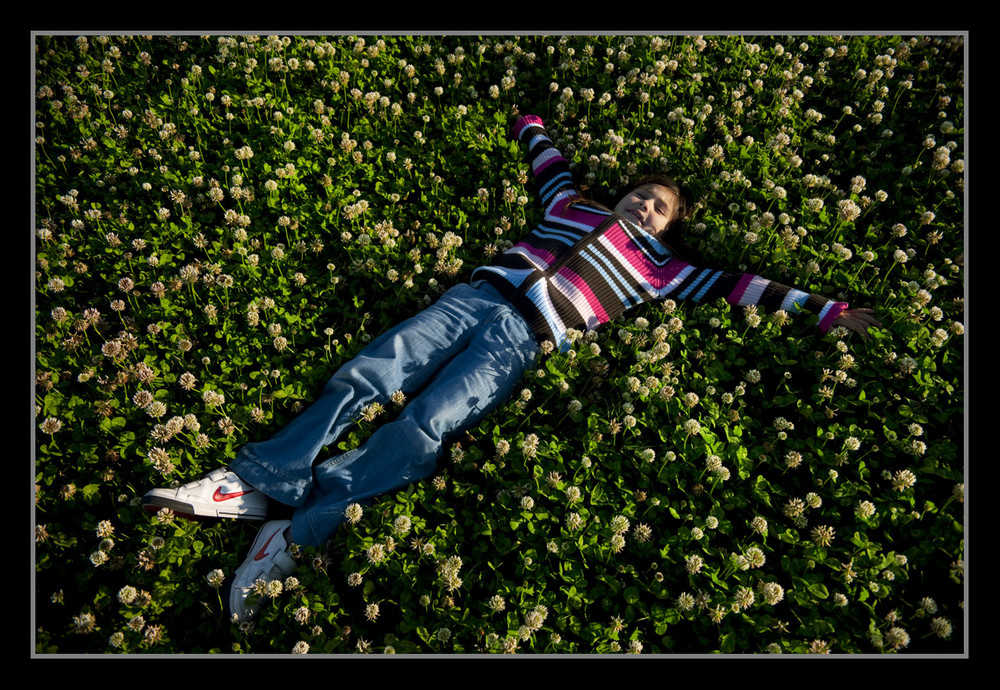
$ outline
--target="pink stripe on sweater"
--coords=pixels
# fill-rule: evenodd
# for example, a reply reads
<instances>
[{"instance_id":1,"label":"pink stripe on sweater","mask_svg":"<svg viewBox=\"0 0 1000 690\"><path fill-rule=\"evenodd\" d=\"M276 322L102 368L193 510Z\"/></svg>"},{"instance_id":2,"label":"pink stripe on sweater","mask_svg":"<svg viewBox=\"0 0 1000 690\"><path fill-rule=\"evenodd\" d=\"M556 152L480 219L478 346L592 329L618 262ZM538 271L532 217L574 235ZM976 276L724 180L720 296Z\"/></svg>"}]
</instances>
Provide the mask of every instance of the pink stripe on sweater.
<instances>
[{"instance_id":1,"label":"pink stripe on sweater","mask_svg":"<svg viewBox=\"0 0 1000 690\"><path fill-rule=\"evenodd\" d=\"M575 194L566 198L564 203L553 205L552 213L557 215L561 219L567 222L590 227L594 226L596 222L594 212L583 210L575 206L570 206L571 202L579 200L578 196Z\"/></svg>"},{"instance_id":2,"label":"pink stripe on sweater","mask_svg":"<svg viewBox=\"0 0 1000 690\"><path fill-rule=\"evenodd\" d=\"M556 259L555 255L545 250L539 249L522 241L514 246L524 250L544 263L546 267L551 265Z\"/></svg>"},{"instance_id":3,"label":"pink stripe on sweater","mask_svg":"<svg viewBox=\"0 0 1000 690\"><path fill-rule=\"evenodd\" d=\"M546 168L555 163L565 163L567 160L560 155L554 154L546 159L534 161L533 171L536 176L539 176Z\"/></svg>"},{"instance_id":4,"label":"pink stripe on sweater","mask_svg":"<svg viewBox=\"0 0 1000 690\"><path fill-rule=\"evenodd\" d=\"M677 260L672 260L661 266L654 265L642 251L637 244L628 237L621 227L616 225L605 234L605 238L611 243L617 253L656 290L660 290L667 285L683 270L688 267L687 263Z\"/></svg>"},{"instance_id":5,"label":"pink stripe on sweater","mask_svg":"<svg viewBox=\"0 0 1000 690\"><path fill-rule=\"evenodd\" d=\"M527 127L534 124L542 125L543 123L542 119L538 116L529 114L523 116L515 123L514 130L515 137L519 137L520 133Z\"/></svg>"},{"instance_id":6,"label":"pink stripe on sweater","mask_svg":"<svg viewBox=\"0 0 1000 690\"><path fill-rule=\"evenodd\" d=\"M571 283L584 297L600 323L604 323L608 321L608 316L597 297L590 288L582 277L565 267L557 271L559 275Z\"/></svg>"},{"instance_id":7,"label":"pink stripe on sweater","mask_svg":"<svg viewBox=\"0 0 1000 690\"><path fill-rule=\"evenodd\" d=\"M575 193L566 194L564 193L553 201L546 216L552 215L562 219L577 221L581 220L577 216L579 213L568 205L579 198Z\"/></svg>"},{"instance_id":8,"label":"pink stripe on sweater","mask_svg":"<svg viewBox=\"0 0 1000 690\"><path fill-rule=\"evenodd\" d=\"M756 276L749 273L744 273L741 277L730 295L726 298L728 303L735 305L739 304L747 289Z\"/></svg>"},{"instance_id":9,"label":"pink stripe on sweater","mask_svg":"<svg viewBox=\"0 0 1000 690\"><path fill-rule=\"evenodd\" d=\"M846 303L840 302L836 302L830 306L819 325L821 332L825 334L831 327L835 319L850 306Z\"/></svg>"}]
</instances>

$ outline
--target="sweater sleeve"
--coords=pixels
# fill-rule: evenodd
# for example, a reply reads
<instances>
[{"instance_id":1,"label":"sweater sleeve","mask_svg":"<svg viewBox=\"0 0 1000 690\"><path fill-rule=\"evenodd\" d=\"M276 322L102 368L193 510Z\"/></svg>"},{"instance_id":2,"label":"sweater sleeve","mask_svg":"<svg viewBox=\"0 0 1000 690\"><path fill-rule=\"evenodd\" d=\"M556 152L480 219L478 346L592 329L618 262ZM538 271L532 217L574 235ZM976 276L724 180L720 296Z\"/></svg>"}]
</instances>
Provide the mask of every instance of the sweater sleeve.
<instances>
[{"instance_id":1,"label":"sweater sleeve","mask_svg":"<svg viewBox=\"0 0 1000 690\"><path fill-rule=\"evenodd\" d=\"M677 259L670 262L671 277L660 289L662 299L672 297L700 302L709 302L722 297L733 306L756 306L768 312L783 310L791 314L797 314L803 311L817 315L821 332L826 333L831 327L835 319L848 307L848 303L831 300L820 295L803 291L754 274L698 268Z\"/></svg>"},{"instance_id":2,"label":"sweater sleeve","mask_svg":"<svg viewBox=\"0 0 1000 690\"><path fill-rule=\"evenodd\" d=\"M513 134L516 139L527 146L527 157L538 185L538 191L543 209L548 213L556 203L578 196L568 162L555 146L545 129L542 119L535 115L524 115L518 119L513 128Z\"/></svg>"}]
</instances>

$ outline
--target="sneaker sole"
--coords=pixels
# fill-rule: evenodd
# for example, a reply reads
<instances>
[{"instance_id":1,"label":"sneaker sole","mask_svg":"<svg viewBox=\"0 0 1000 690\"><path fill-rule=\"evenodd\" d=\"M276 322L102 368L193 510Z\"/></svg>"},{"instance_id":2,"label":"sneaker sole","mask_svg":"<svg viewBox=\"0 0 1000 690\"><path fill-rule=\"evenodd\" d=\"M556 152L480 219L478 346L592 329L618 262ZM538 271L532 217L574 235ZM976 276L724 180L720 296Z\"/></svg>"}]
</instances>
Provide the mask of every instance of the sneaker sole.
<instances>
[{"instance_id":1,"label":"sneaker sole","mask_svg":"<svg viewBox=\"0 0 1000 690\"><path fill-rule=\"evenodd\" d=\"M244 511L232 510L221 507L215 508L180 500L173 497L155 496L145 496L142 506L146 512L155 512L163 508L167 508L174 512L177 516L189 519L237 519L261 521L268 519L266 511L262 511L249 509Z\"/></svg>"}]
</instances>

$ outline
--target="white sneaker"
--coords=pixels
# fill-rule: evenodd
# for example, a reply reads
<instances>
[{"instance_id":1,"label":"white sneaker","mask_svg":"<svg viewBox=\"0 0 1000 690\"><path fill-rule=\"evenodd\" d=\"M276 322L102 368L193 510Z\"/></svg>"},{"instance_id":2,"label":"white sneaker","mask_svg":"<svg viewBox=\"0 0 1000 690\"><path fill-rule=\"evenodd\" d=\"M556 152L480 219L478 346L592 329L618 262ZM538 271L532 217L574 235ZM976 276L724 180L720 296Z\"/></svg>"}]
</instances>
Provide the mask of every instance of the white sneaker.
<instances>
[{"instance_id":1,"label":"white sneaker","mask_svg":"<svg viewBox=\"0 0 1000 690\"><path fill-rule=\"evenodd\" d=\"M261 603L267 597L265 584L273 580L282 580L292 574L297 568L297 564L289 551L291 543L285 536L285 530L291 526L291 520L272 520L263 525L250 549L249 554L236 571L231 583L228 601L230 616L237 622L252 620L259 611ZM255 584L261 581L262 589L255 592Z\"/></svg>"},{"instance_id":2,"label":"white sneaker","mask_svg":"<svg viewBox=\"0 0 1000 690\"><path fill-rule=\"evenodd\" d=\"M232 472L225 469L217 469L200 479L183 485L175 489L157 488L148 491L143 498L143 508L152 512L164 507L170 509L180 516L190 518L236 518L252 520L266 520L268 505L268 497L243 481Z\"/></svg>"}]
</instances>

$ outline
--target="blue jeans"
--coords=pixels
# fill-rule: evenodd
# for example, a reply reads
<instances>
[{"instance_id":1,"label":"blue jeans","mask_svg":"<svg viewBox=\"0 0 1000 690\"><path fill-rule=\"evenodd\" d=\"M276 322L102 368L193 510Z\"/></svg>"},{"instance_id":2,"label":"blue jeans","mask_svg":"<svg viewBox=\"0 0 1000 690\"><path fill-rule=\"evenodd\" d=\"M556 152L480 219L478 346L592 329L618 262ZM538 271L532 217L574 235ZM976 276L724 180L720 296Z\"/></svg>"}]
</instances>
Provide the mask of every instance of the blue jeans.
<instances>
[{"instance_id":1,"label":"blue jeans","mask_svg":"<svg viewBox=\"0 0 1000 690\"><path fill-rule=\"evenodd\" d=\"M321 545L343 521L346 507L430 476L449 437L473 426L512 395L526 370L533 365L539 348L531 329L513 307L489 284L479 281L450 288L436 303L373 340L329 379L319 398L271 439L245 445L229 467L242 479L276 501L293 507L292 540L300 545ZM363 408L375 401L390 407L389 396L398 389L407 395L407 402L395 420L381 425L361 446L327 459L316 460L323 447L332 444L357 421Z\"/></svg>"}]
</instances>

